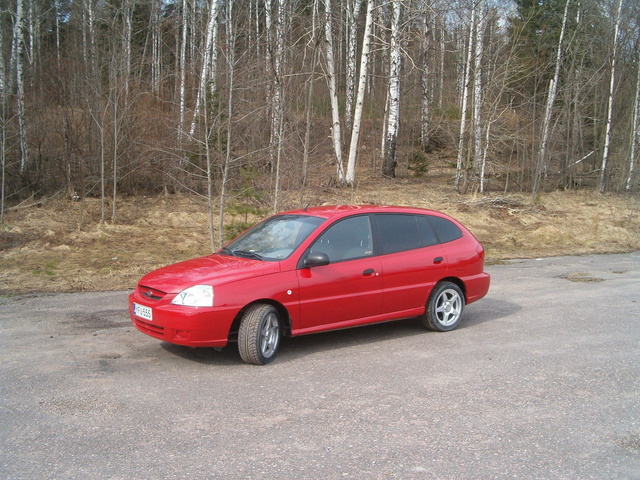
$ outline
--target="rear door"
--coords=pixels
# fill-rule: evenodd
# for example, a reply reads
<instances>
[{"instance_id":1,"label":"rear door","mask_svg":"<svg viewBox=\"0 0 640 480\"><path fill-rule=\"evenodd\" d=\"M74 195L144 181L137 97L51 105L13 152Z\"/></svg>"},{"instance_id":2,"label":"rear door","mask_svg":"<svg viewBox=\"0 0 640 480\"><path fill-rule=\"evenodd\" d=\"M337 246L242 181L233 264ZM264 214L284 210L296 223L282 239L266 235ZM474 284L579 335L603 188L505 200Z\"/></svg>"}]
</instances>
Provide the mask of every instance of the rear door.
<instances>
[{"instance_id":1,"label":"rear door","mask_svg":"<svg viewBox=\"0 0 640 480\"><path fill-rule=\"evenodd\" d=\"M423 312L430 291L438 281L446 276L447 260L445 253L425 215L403 214L385 214L375 214L375 220L378 237L380 241L383 285L383 314L390 317L399 318L417 315Z\"/></svg>"}]
</instances>

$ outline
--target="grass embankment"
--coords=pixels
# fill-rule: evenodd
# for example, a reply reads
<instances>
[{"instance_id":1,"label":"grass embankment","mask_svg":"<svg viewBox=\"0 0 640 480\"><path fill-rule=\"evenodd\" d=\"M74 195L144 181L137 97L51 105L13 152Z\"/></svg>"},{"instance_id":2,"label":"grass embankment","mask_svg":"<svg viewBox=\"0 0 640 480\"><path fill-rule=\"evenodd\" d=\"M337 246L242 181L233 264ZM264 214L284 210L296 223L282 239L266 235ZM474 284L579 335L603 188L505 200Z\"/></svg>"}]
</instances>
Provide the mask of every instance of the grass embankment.
<instances>
[{"instance_id":1,"label":"grass embankment","mask_svg":"<svg viewBox=\"0 0 640 480\"><path fill-rule=\"evenodd\" d=\"M131 289L142 275L157 267L210 252L207 208L204 199L181 195L119 199L116 224L100 225L100 200L91 198L77 203L69 199L58 199L36 206L7 211L4 225L0 225L0 294L13 294ZM452 215L468 227L485 245L488 263L496 263L504 259L640 251L640 198L636 195L600 195L591 191L572 191L544 194L533 204L530 195L454 195L450 187L440 188L417 180L378 180L361 183L355 189L319 189L301 201L300 192L289 192L283 195L280 209L297 208L303 204L366 203L409 205L435 209ZM236 230L246 222L255 222L267 214L237 213L226 218L226 223Z\"/></svg>"}]
</instances>

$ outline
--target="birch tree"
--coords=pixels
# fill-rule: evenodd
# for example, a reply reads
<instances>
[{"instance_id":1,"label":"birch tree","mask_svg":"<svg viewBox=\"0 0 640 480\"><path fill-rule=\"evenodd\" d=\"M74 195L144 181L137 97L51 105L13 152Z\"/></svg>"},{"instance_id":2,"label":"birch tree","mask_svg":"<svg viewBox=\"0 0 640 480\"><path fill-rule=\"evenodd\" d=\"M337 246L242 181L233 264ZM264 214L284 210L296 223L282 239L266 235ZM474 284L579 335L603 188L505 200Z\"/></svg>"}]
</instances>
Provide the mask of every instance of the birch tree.
<instances>
[{"instance_id":1,"label":"birch tree","mask_svg":"<svg viewBox=\"0 0 640 480\"><path fill-rule=\"evenodd\" d=\"M422 96L421 101L421 133L420 140L423 151L427 151L429 144L430 96L430 92L429 43L429 17L426 5L420 14L421 18L421 59L421 92Z\"/></svg>"},{"instance_id":2,"label":"birch tree","mask_svg":"<svg viewBox=\"0 0 640 480\"><path fill-rule=\"evenodd\" d=\"M234 0L227 0L226 17L226 41L227 47L226 52L228 83L227 89L228 93L227 100L226 150L225 157L222 169L222 176L220 190L219 215L219 242L221 246L224 241L224 217L226 205L227 185L232 158L232 134L233 102L235 71L235 54L236 36L234 30L234 18L233 14ZM214 250L213 231L213 222L211 218L211 245L212 251ZM210 212L212 212L212 206L210 202Z\"/></svg>"},{"instance_id":3,"label":"birch tree","mask_svg":"<svg viewBox=\"0 0 640 480\"><path fill-rule=\"evenodd\" d=\"M456 168L455 187L456 191L460 191L460 183L462 179L462 175L465 147L466 123L466 116L469 92L471 80L471 66L473 50L472 46L474 37L476 20L476 7L475 0L472 0L472 3L470 15L467 51L466 60L464 66L464 71L461 100L461 114L459 138L458 152Z\"/></svg>"},{"instance_id":4,"label":"birch tree","mask_svg":"<svg viewBox=\"0 0 640 480\"><path fill-rule=\"evenodd\" d=\"M397 141L399 124L400 108L400 83L401 61L402 59L400 49L400 24L402 12L402 3L398 0L392 1L393 11L391 26L391 37L390 44L388 102L388 108L386 136L382 174L388 177L395 177L395 170L397 163Z\"/></svg>"},{"instance_id":5,"label":"birch tree","mask_svg":"<svg viewBox=\"0 0 640 480\"><path fill-rule=\"evenodd\" d=\"M82 27L83 51L85 70L90 73L88 74L92 84L96 78L96 63L97 59L96 46L95 16L94 9L94 0L83 0L83 5L82 14L83 18Z\"/></svg>"},{"instance_id":6,"label":"birch tree","mask_svg":"<svg viewBox=\"0 0 640 480\"><path fill-rule=\"evenodd\" d=\"M304 191L307 184L308 169L311 146L311 134L313 110L314 90L316 78L316 70L318 63L320 47L320 43L317 25L319 16L319 0L314 0L313 4L311 32L308 44L312 46L312 60L310 77L308 83L307 96L305 110L306 115L305 124L305 135L303 148L302 175L301 184L303 188L302 194L304 197Z\"/></svg>"},{"instance_id":7,"label":"birch tree","mask_svg":"<svg viewBox=\"0 0 640 480\"><path fill-rule=\"evenodd\" d=\"M333 50L333 37L331 0L324 0L325 8L325 37L327 72L327 80L329 91L331 107L332 121L331 135L336 164L337 175L339 183L344 183L345 179L342 156L342 143L340 117L336 83L335 66Z\"/></svg>"},{"instance_id":8,"label":"birch tree","mask_svg":"<svg viewBox=\"0 0 640 480\"><path fill-rule=\"evenodd\" d=\"M5 209L4 205L6 190L5 192L6 156L6 98L7 94L6 87L6 71L5 64L4 35L0 30L0 169L0 225L4 224L4 213Z\"/></svg>"},{"instance_id":9,"label":"birch tree","mask_svg":"<svg viewBox=\"0 0 640 480\"><path fill-rule=\"evenodd\" d=\"M631 145L629 157L629 171L625 187L626 191L630 191L632 187L637 153L640 140L640 48L638 48L638 53L636 69L637 70L636 87L631 134Z\"/></svg>"},{"instance_id":10,"label":"birch tree","mask_svg":"<svg viewBox=\"0 0 640 480\"><path fill-rule=\"evenodd\" d=\"M609 90L607 106L607 116L605 126L605 136L602 160L600 172L599 190L601 194L605 191L607 182L607 167L611 138L613 110L613 106L615 87L616 64L618 53L618 41L620 25L620 19L622 4L622 0L618 0L617 10L614 21L614 32L612 53L610 58L610 71Z\"/></svg>"},{"instance_id":11,"label":"birch tree","mask_svg":"<svg viewBox=\"0 0 640 480\"><path fill-rule=\"evenodd\" d=\"M206 101L207 91L207 85L212 96L216 91L217 60L217 47L218 25L219 0L212 0L209 11L209 16L206 33L206 40L203 54L199 86L195 104L194 113L189 133L190 137L194 135L197 122L202 104Z\"/></svg>"},{"instance_id":12,"label":"birch tree","mask_svg":"<svg viewBox=\"0 0 640 480\"><path fill-rule=\"evenodd\" d=\"M150 21L151 27L151 89L154 95L158 96L160 92L160 85L162 73L162 64L161 60L162 54L162 2L159 0L151 0L151 17Z\"/></svg>"},{"instance_id":13,"label":"birch tree","mask_svg":"<svg viewBox=\"0 0 640 480\"><path fill-rule=\"evenodd\" d=\"M274 212L279 209L280 172L283 144L284 110L285 101L284 97L283 72L284 67L286 12L287 4L286 0L275 0L277 5L276 11L275 34L272 43L268 43L267 50L274 49L273 55L267 57L272 61L268 66L271 70L272 87L271 102L271 132L269 149L270 159L269 163L272 168L275 167L274 208ZM265 3L265 7L270 8L270 1Z\"/></svg>"},{"instance_id":14,"label":"birch tree","mask_svg":"<svg viewBox=\"0 0 640 480\"><path fill-rule=\"evenodd\" d=\"M355 168L360 131L366 84L368 73L371 39L371 35L373 24L373 12L375 0L367 0L367 6L365 26L361 56L359 82L353 122L345 182L349 185L353 184L355 180Z\"/></svg>"},{"instance_id":15,"label":"birch tree","mask_svg":"<svg viewBox=\"0 0 640 480\"><path fill-rule=\"evenodd\" d=\"M480 192L484 192L484 164L485 160L482 143L483 137L483 121L482 114L483 92L483 71L482 64L484 37L484 32L486 24L486 16L483 8L484 4L483 0L478 0L479 19L476 23L474 66L474 91L473 114L474 136L474 177L479 179L479 186Z\"/></svg>"},{"instance_id":16,"label":"birch tree","mask_svg":"<svg viewBox=\"0 0 640 480\"><path fill-rule=\"evenodd\" d=\"M10 87L15 80L16 92L16 98L18 114L19 139L21 155L20 160L20 172L24 174L29 164L29 150L27 140L27 130L24 82L24 70L23 61L25 17L24 2L27 0L16 0L16 11L13 30L10 64L13 74L12 79L9 83Z\"/></svg>"},{"instance_id":17,"label":"birch tree","mask_svg":"<svg viewBox=\"0 0 640 480\"><path fill-rule=\"evenodd\" d=\"M346 74L345 89L345 127L348 132L353 126L353 115L355 91L356 67L357 41L357 20L360 14L362 2L361 0L347 0L346 7L346 28L347 42L346 63L345 70Z\"/></svg>"},{"instance_id":18,"label":"birch tree","mask_svg":"<svg viewBox=\"0 0 640 480\"><path fill-rule=\"evenodd\" d=\"M186 79L186 61L187 39L187 31L188 23L186 18L187 12L187 0L182 0L181 7L181 15L182 19L181 24L181 33L180 49L178 61L179 95L179 111L178 132L177 136L178 140L178 150L182 152L182 145L184 133L186 102L186 87L185 83Z\"/></svg>"},{"instance_id":19,"label":"birch tree","mask_svg":"<svg viewBox=\"0 0 640 480\"><path fill-rule=\"evenodd\" d=\"M547 98L543 122L540 146L535 170L533 178L532 191L534 197L537 193L540 186L541 178L546 170L546 151L549 139L552 113L556 95L562 61L563 51L563 44L569 8L570 0L566 0L561 29L556 54L554 75L550 81Z\"/></svg>"}]
</instances>

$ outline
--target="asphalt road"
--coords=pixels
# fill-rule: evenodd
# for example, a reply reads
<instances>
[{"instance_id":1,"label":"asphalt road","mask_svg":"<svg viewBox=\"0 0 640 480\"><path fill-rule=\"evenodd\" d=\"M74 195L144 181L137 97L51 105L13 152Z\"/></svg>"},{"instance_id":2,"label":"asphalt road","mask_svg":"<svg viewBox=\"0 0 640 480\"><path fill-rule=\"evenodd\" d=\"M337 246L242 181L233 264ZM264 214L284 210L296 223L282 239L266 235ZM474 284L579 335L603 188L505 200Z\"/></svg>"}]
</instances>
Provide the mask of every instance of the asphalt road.
<instances>
[{"instance_id":1,"label":"asphalt road","mask_svg":"<svg viewBox=\"0 0 640 480\"><path fill-rule=\"evenodd\" d=\"M447 333L426 332L413 320L284 340L277 361L265 367L243 365L235 348L194 350L162 343L135 331L126 315L126 292L116 292L0 298L0 479L504 479L640 479L640 252L632 254L526 260L488 267L493 283L487 298L468 306L460 329Z\"/></svg>"}]
</instances>

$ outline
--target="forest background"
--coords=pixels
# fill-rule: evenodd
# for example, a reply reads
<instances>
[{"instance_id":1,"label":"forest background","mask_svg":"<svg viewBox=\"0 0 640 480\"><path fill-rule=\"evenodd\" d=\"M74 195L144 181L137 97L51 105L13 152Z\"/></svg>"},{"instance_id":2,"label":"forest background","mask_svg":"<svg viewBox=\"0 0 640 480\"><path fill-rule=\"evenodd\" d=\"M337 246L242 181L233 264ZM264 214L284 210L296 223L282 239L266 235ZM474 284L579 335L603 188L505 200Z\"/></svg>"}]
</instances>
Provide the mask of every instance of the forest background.
<instances>
[{"instance_id":1,"label":"forest background","mask_svg":"<svg viewBox=\"0 0 640 480\"><path fill-rule=\"evenodd\" d=\"M638 218L640 111L640 3L633 0L6 0L0 5L1 198L0 213L1 291L69 290L122 287L149 268L190 255L209 252L250 223L271 212L314 203L400 203L444 209L469 224L495 259L549 254L640 249Z\"/></svg>"}]
</instances>

